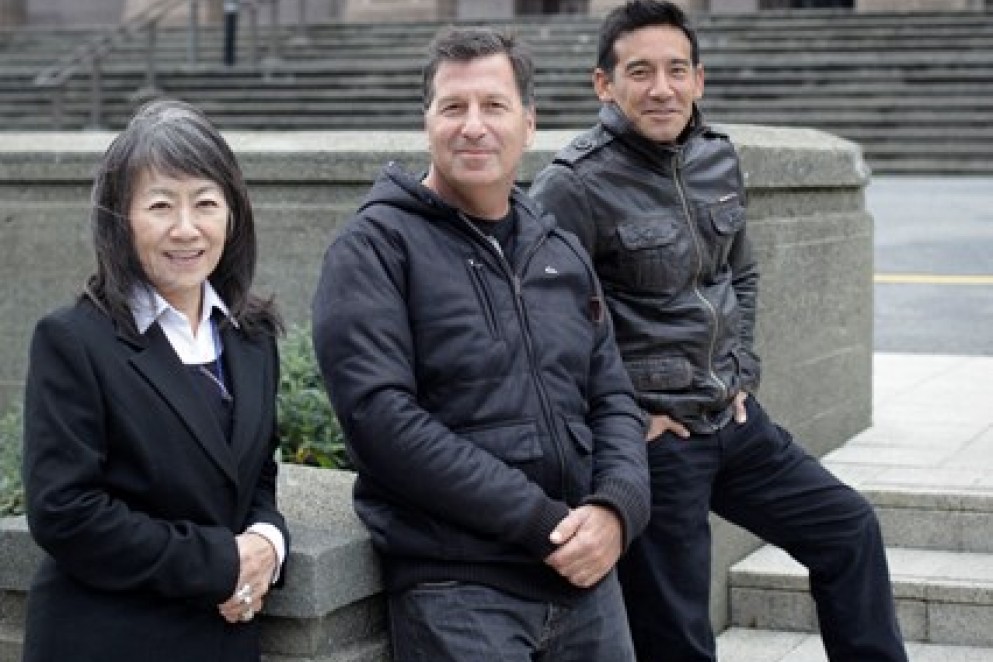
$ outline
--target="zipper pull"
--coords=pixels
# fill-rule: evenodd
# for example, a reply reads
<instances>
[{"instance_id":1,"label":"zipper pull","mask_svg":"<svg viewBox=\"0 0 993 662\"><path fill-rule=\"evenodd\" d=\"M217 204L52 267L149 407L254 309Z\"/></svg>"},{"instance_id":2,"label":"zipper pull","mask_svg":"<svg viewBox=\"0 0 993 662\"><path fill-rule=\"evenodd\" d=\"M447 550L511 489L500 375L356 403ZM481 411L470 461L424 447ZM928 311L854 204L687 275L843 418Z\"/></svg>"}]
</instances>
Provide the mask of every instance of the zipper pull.
<instances>
[{"instance_id":1,"label":"zipper pull","mask_svg":"<svg viewBox=\"0 0 993 662\"><path fill-rule=\"evenodd\" d=\"M604 320L605 313L604 312L604 304L602 298L597 295L590 296L589 307L590 319L597 325L601 324Z\"/></svg>"}]
</instances>

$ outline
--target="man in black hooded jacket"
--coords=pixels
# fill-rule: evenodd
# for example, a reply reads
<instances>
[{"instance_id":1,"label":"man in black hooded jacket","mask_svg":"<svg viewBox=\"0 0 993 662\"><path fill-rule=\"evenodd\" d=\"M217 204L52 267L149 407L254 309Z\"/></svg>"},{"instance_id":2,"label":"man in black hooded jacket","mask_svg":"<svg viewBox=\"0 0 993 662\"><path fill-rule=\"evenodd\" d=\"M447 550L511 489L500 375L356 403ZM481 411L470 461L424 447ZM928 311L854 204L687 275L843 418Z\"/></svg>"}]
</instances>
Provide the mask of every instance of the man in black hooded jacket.
<instances>
[{"instance_id":1,"label":"man in black hooded jacket","mask_svg":"<svg viewBox=\"0 0 993 662\"><path fill-rule=\"evenodd\" d=\"M363 203L329 246L313 305L314 341L319 363L357 470L355 505L381 555L389 603L389 621L394 661L486 660L633 661L633 650L613 565L647 520L649 495L643 421L618 352L592 264L573 235L562 232L514 184L518 163L534 132L532 62L514 41L484 28L449 32L435 40L425 72L425 120L432 161L423 179L389 164Z\"/></svg>"},{"instance_id":2,"label":"man in black hooded jacket","mask_svg":"<svg viewBox=\"0 0 993 662\"><path fill-rule=\"evenodd\" d=\"M695 104L704 91L696 37L683 12L672 3L636 0L609 12L601 27L594 87L602 105L598 124L572 141L536 178L530 193L568 229L574 230L592 257L603 283L624 360L650 423L647 438L652 484L652 516L646 531L632 546L619 568L638 658L646 662L707 662L717 659L709 615L711 549L709 509L781 547L807 566L825 647L832 662L903 662L906 658L897 622L881 532L872 508L862 496L838 480L771 421L755 397L761 367L753 348L758 272L746 235L744 187L737 157L728 138L705 124Z\"/></svg>"}]
</instances>

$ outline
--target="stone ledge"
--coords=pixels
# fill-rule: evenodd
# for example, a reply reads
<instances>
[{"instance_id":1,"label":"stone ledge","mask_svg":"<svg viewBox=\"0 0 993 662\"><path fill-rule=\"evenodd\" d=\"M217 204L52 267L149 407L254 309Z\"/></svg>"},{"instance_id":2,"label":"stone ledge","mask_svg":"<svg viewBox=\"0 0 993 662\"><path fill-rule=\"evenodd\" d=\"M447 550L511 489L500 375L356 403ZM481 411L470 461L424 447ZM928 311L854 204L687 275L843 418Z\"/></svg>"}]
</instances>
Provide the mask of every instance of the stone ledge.
<instances>
[{"instance_id":1,"label":"stone ledge","mask_svg":"<svg viewBox=\"0 0 993 662\"><path fill-rule=\"evenodd\" d=\"M422 132L400 131L390 132L335 131L317 132L232 132L224 134L239 158L249 179L283 182L311 182L329 179L339 182L368 182L389 160L399 160L412 169L426 166L426 138ZM743 125L722 125L717 128L728 133L740 154L748 186L761 189L862 187L868 182L869 170L856 143L816 129ZM9 132L0 145L0 181L45 181L88 180L95 162L115 134L104 132L85 133L57 132ZM520 180L528 182L577 131L549 130L539 132L521 167Z\"/></svg>"}]
</instances>

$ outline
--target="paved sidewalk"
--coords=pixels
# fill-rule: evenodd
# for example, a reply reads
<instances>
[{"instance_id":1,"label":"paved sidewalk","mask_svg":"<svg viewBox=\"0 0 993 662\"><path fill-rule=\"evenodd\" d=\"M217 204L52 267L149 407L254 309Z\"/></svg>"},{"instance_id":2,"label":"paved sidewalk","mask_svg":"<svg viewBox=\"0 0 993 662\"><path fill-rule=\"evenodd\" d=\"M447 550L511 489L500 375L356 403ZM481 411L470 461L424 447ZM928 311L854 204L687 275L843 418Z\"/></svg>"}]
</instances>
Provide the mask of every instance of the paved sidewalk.
<instances>
[{"instance_id":1,"label":"paved sidewalk","mask_svg":"<svg viewBox=\"0 0 993 662\"><path fill-rule=\"evenodd\" d=\"M993 356L962 356L876 353L874 357L872 426L838 449L825 456L824 461L839 477L859 488L879 490L908 488L946 493L993 494Z\"/></svg>"}]
</instances>

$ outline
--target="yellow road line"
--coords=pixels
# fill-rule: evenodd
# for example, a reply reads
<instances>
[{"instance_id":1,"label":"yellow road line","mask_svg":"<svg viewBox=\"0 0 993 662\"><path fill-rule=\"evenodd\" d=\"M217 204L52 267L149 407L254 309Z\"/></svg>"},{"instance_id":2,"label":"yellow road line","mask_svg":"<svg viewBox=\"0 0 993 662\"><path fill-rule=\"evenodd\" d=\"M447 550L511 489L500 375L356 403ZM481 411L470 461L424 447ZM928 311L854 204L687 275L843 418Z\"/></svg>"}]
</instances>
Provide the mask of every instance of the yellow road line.
<instances>
[{"instance_id":1,"label":"yellow road line","mask_svg":"<svg viewBox=\"0 0 993 662\"><path fill-rule=\"evenodd\" d=\"M951 275L929 274L893 273L876 273L874 277L874 283L901 284L923 284L954 285L993 285L993 275Z\"/></svg>"}]
</instances>

